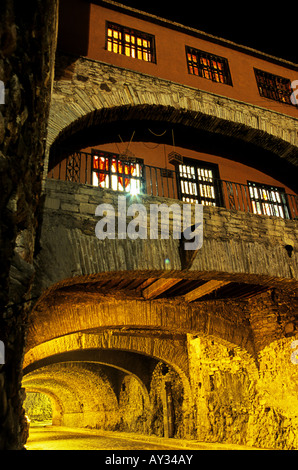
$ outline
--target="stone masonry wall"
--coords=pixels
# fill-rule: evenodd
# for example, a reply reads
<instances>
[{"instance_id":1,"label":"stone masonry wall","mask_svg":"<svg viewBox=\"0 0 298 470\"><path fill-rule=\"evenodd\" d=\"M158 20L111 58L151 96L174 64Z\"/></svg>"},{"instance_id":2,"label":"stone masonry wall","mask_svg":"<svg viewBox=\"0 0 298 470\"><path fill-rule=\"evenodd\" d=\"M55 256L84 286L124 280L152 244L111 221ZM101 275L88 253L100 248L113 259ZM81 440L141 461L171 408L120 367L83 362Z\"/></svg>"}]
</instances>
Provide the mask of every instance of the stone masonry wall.
<instances>
[{"instance_id":1,"label":"stone masonry wall","mask_svg":"<svg viewBox=\"0 0 298 470\"><path fill-rule=\"evenodd\" d=\"M36 260L38 273L35 286L35 295L40 295L41 291L64 279L106 271L145 270L165 270L165 259L170 259L170 264L166 267L172 270L182 270L184 261L179 250L179 240L149 240L98 240L95 235L95 227L99 219L95 214L96 207L102 203L112 204L117 218L118 196L123 194L109 190L103 190L90 186L48 179L46 186L45 210L41 238L41 250ZM195 276L198 272L211 277L215 275L242 282L279 284L286 283L292 285L297 278L298 268L298 254L297 249L298 229L296 220L287 220L213 207L204 207L204 242L188 272ZM138 199L127 200L127 207L133 202L143 203L149 212L149 205L159 203L183 205L180 201L169 199L138 195ZM293 246L293 250L290 258L286 249L287 245ZM150 225L149 216L146 222Z\"/></svg>"},{"instance_id":2,"label":"stone masonry wall","mask_svg":"<svg viewBox=\"0 0 298 470\"><path fill-rule=\"evenodd\" d=\"M51 92L57 25L57 0L33 0L29 2L17 2L10 0L2 0L0 6L0 78L5 84L5 104L0 105L0 262L1 269L0 280L0 338L5 344L5 364L0 366L0 449L21 449L24 443L24 412L22 408L23 394L21 390L21 375L26 326L28 314L31 282L34 271L33 261L37 223L40 207L41 180L42 176L47 124Z\"/></svg>"},{"instance_id":3,"label":"stone masonry wall","mask_svg":"<svg viewBox=\"0 0 298 470\"><path fill-rule=\"evenodd\" d=\"M297 165L297 120L293 118L261 108L165 80L81 57L79 58L62 55L58 55L56 63L56 78L49 122L48 149L58 139L84 128L104 122L123 119L149 119L158 120L163 119L169 122L175 122L229 136L237 137L246 141L253 142L271 151Z\"/></svg>"}]
</instances>

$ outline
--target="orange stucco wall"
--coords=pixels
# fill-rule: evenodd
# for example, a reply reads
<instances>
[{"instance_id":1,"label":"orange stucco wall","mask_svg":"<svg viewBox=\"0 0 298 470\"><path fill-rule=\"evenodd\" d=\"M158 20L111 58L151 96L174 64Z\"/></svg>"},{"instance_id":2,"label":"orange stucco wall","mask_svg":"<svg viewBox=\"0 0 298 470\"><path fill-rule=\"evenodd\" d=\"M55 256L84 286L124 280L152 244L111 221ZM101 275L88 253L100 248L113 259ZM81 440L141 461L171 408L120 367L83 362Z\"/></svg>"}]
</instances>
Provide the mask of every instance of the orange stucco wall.
<instances>
[{"instance_id":1,"label":"orange stucco wall","mask_svg":"<svg viewBox=\"0 0 298 470\"><path fill-rule=\"evenodd\" d=\"M220 180L230 181L247 185L247 181L252 181L284 188L287 193L291 194L295 194L291 189L279 181L264 173L250 166L218 156L183 148L176 146L175 151L182 155L184 158L188 158L206 162L214 163L218 165ZM124 142L122 143L109 143L83 149L86 152L91 152L91 148L118 154L124 152L127 147L136 157L144 160L144 164L174 170L174 166L168 163L168 154L174 150L174 147L166 144L158 144L155 142Z\"/></svg>"},{"instance_id":2,"label":"orange stucco wall","mask_svg":"<svg viewBox=\"0 0 298 470\"><path fill-rule=\"evenodd\" d=\"M97 60L169 80L189 86L253 104L298 118L298 109L293 106L265 98L260 96L256 82L254 71L254 67L273 74L279 75L292 81L298 80L298 65L296 70L282 62L277 64L272 62L243 51L236 50L227 44L217 44L210 40L199 38L194 33L176 30L169 26L157 24L149 19L147 20L98 5L77 0L63 0L60 17L59 48ZM106 21L110 21L145 32L155 36L156 52L156 63L149 63L141 60L110 52L105 49ZM185 45L227 58L229 63L233 86L217 83L188 73L185 49Z\"/></svg>"},{"instance_id":3,"label":"orange stucco wall","mask_svg":"<svg viewBox=\"0 0 298 470\"><path fill-rule=\"evenodd\" d=\"M91 3L80 0L61 0L58 50L83 56L106 63L154 76L220 95L249 103L298 118L298 108L260 97L254 73L254 67L293 80L298 80L298 69L288 66L282 61L277 63L264 57L260 58L246 50L237 50L222 41L218 44L209 38L202 38L190 31L176 29L163 21L152 21L149 16L136 15ZM201 147L189 149L184 141L184 147L177 146L175 150L186 158L190 158L218 164L219 176L223 180L246 184L248 180L283 187L287 193L293 194L292 190L280 181L270 176L270 167L267 174L249 165L249 160L243 163L221 153L203 153ZM111 52L106 50L106 20L154 35L156 48L156 63L147 62ZM188 73L185 49L185 45L227 58L229 63L233 86L217 83ZM131 141L130 150L138 157L143 159L145 164L164 168L175 169L168 161L168 155L174 147L152 138L152 142ZM85 147L81 142L76 150L90 152L92 148L118 153L123 152L128 144L120 142L116 134L109 140L103 140L100 136L92 147Z\"/></svg>"}]
</instances>

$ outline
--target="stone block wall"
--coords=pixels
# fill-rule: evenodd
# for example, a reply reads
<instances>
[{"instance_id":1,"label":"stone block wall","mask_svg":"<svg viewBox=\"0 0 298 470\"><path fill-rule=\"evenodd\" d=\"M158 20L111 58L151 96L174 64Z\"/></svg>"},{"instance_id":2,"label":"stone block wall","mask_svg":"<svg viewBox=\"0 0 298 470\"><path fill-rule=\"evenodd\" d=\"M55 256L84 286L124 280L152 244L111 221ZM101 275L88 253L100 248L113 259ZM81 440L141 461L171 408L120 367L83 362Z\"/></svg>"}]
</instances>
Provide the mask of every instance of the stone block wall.
<instances>
[{"instance_id":1,"label":"stone block wall","mask_svg":"<svg viewBox=\"0 0 298 470\"><path fill-rule=\"evenodd\" d=\"M49 150L53 143L82 129L105 122L134 119L151 119L183 124L223 135L236 137L260 146L297 165L297 119L255 106L155 77L86 58L63 55L58 55L56 63L56 77L49 123L47 143Z\"/></svg>"},{"instance_id":2,"label":"stone block wall","mask_svg":"<svg viewBox=\"0 0 298 470\"><path fill-rule=\"evenodd\" d=\"M42 173L52 82L58 17L57 0L37 0L27 3L2 0L0 7L1 22L0 27L0 78L5 84L5 104L0 105L0 264L1 268L0 281L0 339L5 343L6 361L5 365L0 365L0 449L22 449L26 432L23 433L25 424L24 413L22 409L23 393L20 389L23 352L29 308L30 290L34 272L33 263L37 222L39 217Z\"/></svg>"},{"instance_id":3,"label":"stone block wall","mask_svg":"<svg viewBox=\"0 0 298 470\"><path fill-rule=\"evenodd\" d=\"M118 196L124 194L108 190L104 190L90 186L48 179L46 186L46 193L41 240L41 249L36 261L38 272L36 279L35 295L39 295L42 290L64 279L100 272L134 270L180 270L184 268L184 260L179 249L180 240L176 240L172 237L168 240L141 240L119 239L111 240L97 240L95 233L95 227L100 218L95 217L95 210L100 203L111 204L115 210L117 231L118 207ZM263 216L215 207L204 207L204 220L203 225L204 241L188 271L190 275L195 276L202 272L205 277L220 276L227 280L275 285L293 284L297 278L298 268L298 257L297 250L298 230L296 221ZM148 238L150 225L149 212L150 204L182 205L181 201L142 195L136 198L127 200L127 207L135 202L144 204L147 210ZM293 248L290 258L286 248L290 244ZM170 224L174 222L170 213ZM171 263L164 265L167 258ZM127 223L133 219L128 217ZM170 225L170 235L173 229Z\"/></svg>"}]
</instances>

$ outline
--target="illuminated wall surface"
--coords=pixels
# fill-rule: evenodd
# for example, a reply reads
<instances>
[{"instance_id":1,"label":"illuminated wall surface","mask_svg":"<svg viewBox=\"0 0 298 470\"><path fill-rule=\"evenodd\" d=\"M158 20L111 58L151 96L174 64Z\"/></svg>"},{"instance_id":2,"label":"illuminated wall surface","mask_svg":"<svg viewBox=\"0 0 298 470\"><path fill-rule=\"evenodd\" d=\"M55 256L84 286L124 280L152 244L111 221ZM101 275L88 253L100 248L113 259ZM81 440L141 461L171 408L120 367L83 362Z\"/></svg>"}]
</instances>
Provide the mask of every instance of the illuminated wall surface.
<instances>
[{"instance_id":1,"label":"illuminated wall surface","mask_svg":"<svg viewBox=\"0 0 298 470\"><path fill-rule=\"evenodd\" d=\"M10 433L10 440L0 431L0 448L21 448L26 439L25 412L33 423L51 420L55 426L86 427L274 449L296 449L298 445L298 411L297 220L298 214L297 191L297 108L292 84L298 77L298 66L159 18L104 0L91 3L65 0L60 4L55 71L46 129L44 165L40 190L44 199L39 212L33 211L31 229L20 223L10 274L10 300L28 326L26 340L20 343L18 354L13 355L5 340L14 331L6 316L3 343L5 354L0 355L0 403L6 403L10 392L3 374L17 363L23 371L22 385L27 395L22 411L22 390L12 413L7 405L0 414ZM32 201L18 206L11 194L10 210L18 213ZM158 219L152 215L157 207L162 212ZM18 390L21 375L16 376L14 387ZM16 423L21 423L22 433L18 436ZM185 247L196 240L191 250ZM33 297L32 304L23 302Z\"/></svg>"}]
</instances>

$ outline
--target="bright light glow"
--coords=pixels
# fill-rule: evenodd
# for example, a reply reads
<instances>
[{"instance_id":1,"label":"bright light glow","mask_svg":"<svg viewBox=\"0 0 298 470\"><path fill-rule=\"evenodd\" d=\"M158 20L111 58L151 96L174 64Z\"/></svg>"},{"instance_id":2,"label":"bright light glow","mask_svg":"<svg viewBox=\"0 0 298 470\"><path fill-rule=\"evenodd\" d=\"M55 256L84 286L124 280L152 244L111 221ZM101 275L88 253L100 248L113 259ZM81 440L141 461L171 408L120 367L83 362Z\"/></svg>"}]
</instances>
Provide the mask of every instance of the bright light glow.
<instances>
[{"instance_id":1,"label":"bright light glow","mask_svg":"<svg viewBox=\"0 0 298 470\"><path fill-rule=\"evenodd\" d=\"M138 185L139 181L137 180L131 179L130 186L131 186L130 189L130 194L133 196L135 196L139 194L140 192L139 183Z\"/></svg>"}]
</instances>

